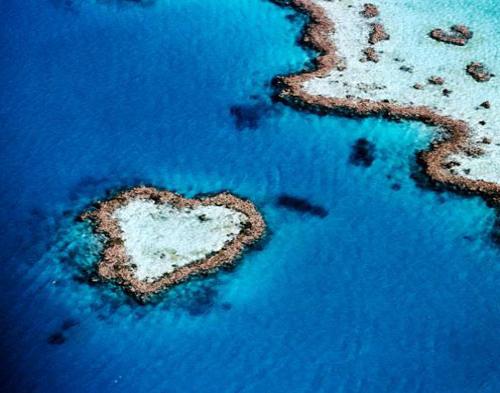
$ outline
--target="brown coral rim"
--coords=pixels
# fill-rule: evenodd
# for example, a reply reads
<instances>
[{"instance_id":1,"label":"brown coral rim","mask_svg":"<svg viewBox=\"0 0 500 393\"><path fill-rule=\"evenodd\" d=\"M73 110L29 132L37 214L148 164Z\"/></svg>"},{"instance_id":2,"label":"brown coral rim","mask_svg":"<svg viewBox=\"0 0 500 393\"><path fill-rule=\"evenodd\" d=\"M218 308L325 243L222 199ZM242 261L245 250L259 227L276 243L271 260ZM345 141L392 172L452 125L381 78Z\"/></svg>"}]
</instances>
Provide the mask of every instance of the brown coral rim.
<instances>
[{"instance_id":1,"label":"brown coral rim","mask_svg":"<svg viewBox=\"0 0 500 393\"><path fill-rule=\"evenodd\" d=\"M379 23L372 23L371 26L371 30L368 41L370 44L374 45L382 41L390 39L390 35L385 31L385 29L383 25Z\"/></svg>"},{"instance_id":2,"label":"brown coral rim","mask_svg":"<svg viewBox=\"0 0 500 393\"><path fill-rule=\"evenodd\" d=\"M466 45L469 40L473 37L473 34L467 26L461 25L455 25L451 27L452 33L448 33L443 30L439 28L433 29L429 34L430 37L437 41L445 43L450 44L461 46Z\"/></svg>"},{"instance_id":3,"label":"brown coral rim","mask_svg":"<svg viewBox=\"0 0 500 393\"><path fill-rule=\"evenodd\" d=\"M212 272L221 266L233 264L242 254L245 248L253 244L264 235L266 228L263 218L252 202L237 197L227 192L211 196L190 199L166 190L161 190L151 187L137 187L120 193L112 198L107 200L98 202L95 209L83 213L79 218L92 221L95 232L104 235L106 242L97 269L97 273L102 279L111 280L121 286L129 293L142 300L146 299L151 295L184 281L193 276ZM223 206L244 214L248 219L241 231L235 238L225 244L221 250L202 259L180 267L152 282L139 280L135 276L127 255L119 225L113 214L120 207L126 205L130 200L152 200L159 204L168 204L177 208L194 208L198 206Z\"/></svg>"},{"instance_id":4,"label":"brown coral rim","mask_svg":"<svg viewBox=\"0 0 500 393\"><path fill-rule=\"evenodd\" d=\"M494 206L500 206L500 185L496 183L462 177L447 170L446 159L450 154L461 153L472 155L479 153L470 144L470 129L465 121L446 116L426 106L404 106L387 100L381 101L368 100L355 98L327 97L308 94L302 87L305 82L312 79L324 77L333 70L345 67L342 61L336 54L336 49L332 39L335 29L333 21L326 15L324 9L310 0L271 0L279 5L292 7L296 10L309 16L309 20L304 30L301 42L319 53L314 60L315 68L311 70L304 70L299 73L275 78L275 83L279 90L277 98L297 108L317 113L326 114L334 113L349 116L380 116L390 119L397 120L402 119L419 121L429 125L438 127L444 131L443 137L438 141L433 142L428 150L420 153L419 158L425 172L432 180L452 190L482 196Z\"/></svg>"},{"instance_id":5,"label":"brown coral rim","mask_svg":"<svg viewBox=\"0 0 500 393\"><path fill-rule=\"evenodd\" d=\"M366 3L363 5L363 9L360 14L366 18L371 18L375 17L379 15L379 11L377 7L374 4L370 3Z\"/></svg>"},{"instance_id":6,"label":"brown coral rim","mask_svg":"<svg viewBox=\"0 0 500 393\"><path fill-rule=\"evenodd\" d=\"M468 64L466 68L466 72L471 76L478 82L486 82L490 80L494 75L489 72L485 65L479 62L473 62L469 64Z\"/></svg>"}]
</instances>

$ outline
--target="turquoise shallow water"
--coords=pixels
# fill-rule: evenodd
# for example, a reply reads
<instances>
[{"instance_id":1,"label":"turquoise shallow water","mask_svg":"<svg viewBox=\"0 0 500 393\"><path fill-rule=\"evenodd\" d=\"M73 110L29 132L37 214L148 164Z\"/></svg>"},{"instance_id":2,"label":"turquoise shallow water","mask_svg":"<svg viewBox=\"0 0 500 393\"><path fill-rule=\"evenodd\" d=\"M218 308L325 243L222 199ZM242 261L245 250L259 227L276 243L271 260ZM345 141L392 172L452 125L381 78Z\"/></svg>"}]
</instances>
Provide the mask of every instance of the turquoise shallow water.
<instances>
[{"instance_id":1,"label":"turquoise shallow water","mask_svg":"<svg viewBox=\"0 0 500 393\"><path fill-rule=\"evenodd\" d=\"M495 215L482 201L419 189L411 178L415 152L425 146L432 134L416 125L307 115L271 101L273 75L299 70L310 57L295 44L304 19L262 0L223 2L214 0L162 1L146 7L120 2L35 2L6 0L0 4L2 63L0 104L2 183L1 319L2 391L17 392L499 392L499 251L489 239ZM73 222L74 217L95 199L105 197L108 191L141 183L152 184L192 195L226 189L253 200L265 216L271 231L267 239L233 270L177 287L154 305L139 307L111 286L88 286L85 273L98 261L99 244L85 225ZM283 193L302 198L329 211L325 218L283 209L276 202ZM366 138L375 145L375 160L369 168L350 164L351 147L358 138Z\"/></svg>"}]
</instances>

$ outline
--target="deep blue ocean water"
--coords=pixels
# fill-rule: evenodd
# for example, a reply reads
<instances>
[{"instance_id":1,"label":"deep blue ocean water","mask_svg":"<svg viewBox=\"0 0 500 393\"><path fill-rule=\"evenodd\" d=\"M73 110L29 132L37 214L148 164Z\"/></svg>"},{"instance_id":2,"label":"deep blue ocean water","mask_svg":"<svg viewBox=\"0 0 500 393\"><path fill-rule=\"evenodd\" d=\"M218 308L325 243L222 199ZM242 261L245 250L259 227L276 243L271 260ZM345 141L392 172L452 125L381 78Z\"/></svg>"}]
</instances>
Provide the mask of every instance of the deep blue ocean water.
<instances>
[{"instance_id":1,"label":"deep blue ocean water","mask_svg":"<svg viewBox=\"0 0 500 393\"><path fill-rule=\"evenodd\" d=\"M271 101L273 76L299 70L311 57L295 43L305 19L263 0L163 0L146 7L119 1L3 0L0 4L1 25L0 122L1 245L0 376L2 392L138 392L159 393L182 392L405 392L494 393L500 391L500 250L489 240L495 216L481 200L420 189L410 175L415 169L415 153L426 146L433 134L416 124L313 116ZM107 192L143 183L175 190L188 195L226 190L253 199L268 221L270 235L233 270L178 286L149 307L137 305L111 285L88 286L87 277L98 258L100 244L86 225L74 221L75 216ZM303 198L329 211L326 218L285 209L276 203L282 194ZM369 168L350 164L351 146L361 137L375 144L375 160Z\"/></svg>"}]
</instances>

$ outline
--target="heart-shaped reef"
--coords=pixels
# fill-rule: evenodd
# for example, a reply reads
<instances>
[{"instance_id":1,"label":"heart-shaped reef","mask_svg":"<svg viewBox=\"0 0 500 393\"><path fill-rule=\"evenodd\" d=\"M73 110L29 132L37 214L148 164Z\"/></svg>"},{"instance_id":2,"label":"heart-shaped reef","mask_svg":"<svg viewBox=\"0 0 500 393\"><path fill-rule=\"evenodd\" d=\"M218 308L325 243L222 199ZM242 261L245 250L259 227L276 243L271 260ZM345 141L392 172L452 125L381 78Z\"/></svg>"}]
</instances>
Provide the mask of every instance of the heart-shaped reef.
<instances>
[{"instance_id":1,"label":"heart-shaped reef","mask_svg":"<svg viewBox=\"0 0 500 393\"><path fill-rule=\"evenodd\" d=\"M183 281L194 275L211 272L221 266L231 264L240 257L244 249L262 237L265 231L265 223L261 215L250 201L244 200L226 192L206 197L189 199L175 193L150 187L137 187L121 193L108 200L100 202L94 210L84 213L80 218L93 221L95 232L105 235L106 241L98 267L98 274L101 278L112 280L140 299L146 299L151 295Z\"/></svg>"}]
</instances>

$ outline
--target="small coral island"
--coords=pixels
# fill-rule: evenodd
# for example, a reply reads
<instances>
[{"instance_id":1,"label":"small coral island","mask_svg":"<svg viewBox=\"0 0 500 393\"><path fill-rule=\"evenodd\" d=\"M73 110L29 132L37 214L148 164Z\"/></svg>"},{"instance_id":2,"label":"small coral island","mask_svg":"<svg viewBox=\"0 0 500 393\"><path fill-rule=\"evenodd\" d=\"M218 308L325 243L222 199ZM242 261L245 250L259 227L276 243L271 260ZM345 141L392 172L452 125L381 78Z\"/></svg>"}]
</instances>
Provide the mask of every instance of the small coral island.
<instances>
[{"instance_id":1,"label":"small coral island","mask_svg":"<svg viewBox=\"0 0 500 393\"><path fill-rule=\"evenodd\" d=\"M106 238L105 246L98 267L98 274L102 279L112 280L139 299L143 300L154 294L179 283L194 275L208 273L224 265L232 264L242 253L244 249L262 237L265 231L265 223L261 215L250 201L244 200L226 192L206 197L189 199L173 192L147 187L137 187L119 194L108 200L99 202L95 209L82 214L81 219L91 221L94 225L94 230Z\"/></svg>"}]
</instances>

